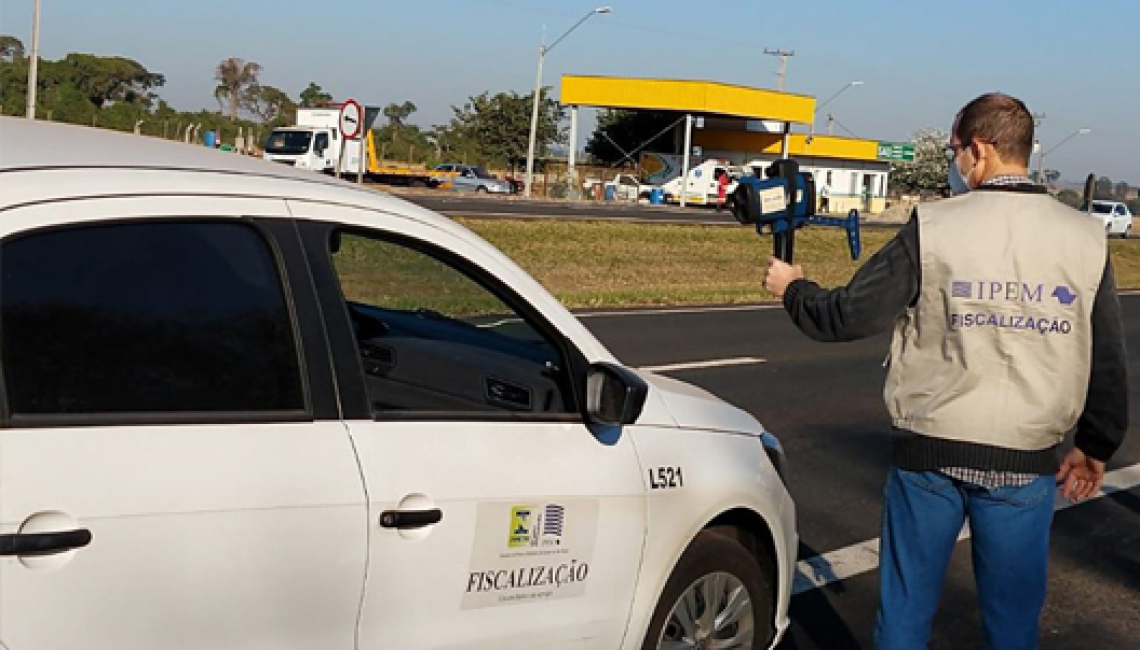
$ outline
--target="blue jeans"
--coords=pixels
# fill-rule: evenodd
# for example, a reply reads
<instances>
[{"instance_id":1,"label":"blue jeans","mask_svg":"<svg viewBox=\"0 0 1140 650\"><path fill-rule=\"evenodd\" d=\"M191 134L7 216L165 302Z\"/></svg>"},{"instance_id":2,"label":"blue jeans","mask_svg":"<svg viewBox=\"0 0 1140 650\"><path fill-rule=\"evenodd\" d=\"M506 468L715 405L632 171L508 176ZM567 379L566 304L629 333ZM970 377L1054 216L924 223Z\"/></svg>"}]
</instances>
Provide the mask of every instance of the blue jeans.
<instances>
[{"instance_id":1,"label":"blue jeans","mask_svg":"<svg viewBox=\"0 0 1140 650\"><path fill-rule=\"evenodd\" d=\"M972 558L984 630L985 647L992 650L1032 650L1038 648L1038 623L1046 592L1049 538L1056 488L1053 476L1043 476L1024 487L1003 487L989 490L933 472L915 472L892 468L885 488L880 553L880 597L875 636L876 650L913 650L926 649L948 564L963 524L968 518L972 537Z\"/></svg>"}]
</instances>

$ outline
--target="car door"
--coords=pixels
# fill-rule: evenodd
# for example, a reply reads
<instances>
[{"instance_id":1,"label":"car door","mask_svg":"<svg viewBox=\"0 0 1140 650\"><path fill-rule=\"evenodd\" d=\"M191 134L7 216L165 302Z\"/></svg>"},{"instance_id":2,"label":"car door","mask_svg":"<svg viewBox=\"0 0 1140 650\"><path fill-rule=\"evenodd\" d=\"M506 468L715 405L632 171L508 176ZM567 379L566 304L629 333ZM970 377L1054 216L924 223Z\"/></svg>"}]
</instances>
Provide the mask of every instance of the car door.
<instances>
[{"instance_id":1,"label":"car door","mask_svg":"<svg viewBox=\"0 0 1140 650\"><path fill-rule=\"evenodd\" d=\"M315 158L315 164L318 170L330 169L334 167L334 162L333 157L335 150L330 147L330 141L328 132L317 132L314 138L313 150Z\"/></svg>"},{"instance_id":2,"label":"car door","mask_svg":"<svg viewBox=\"0 0 1140 650\"><path fill-rule=\"evenodd\" d=\"M48 648L136 650L352 648L365 568L367 524L362 481L346 428L340 419L316 307L292 223L243 216L282 216L283 201L199 199L185 197L73 201L8 210L0 221L0 356L5 390L0 440L0 645L13 650Z\"/></svg>"},{"instance_id":3,"label":"car door","mask_svg":"<svg viewBox=\"0 0 1140 650\"><path fill-rule=\"evenodd\" d=\"M298 217L324 220L301 223L328 322L344 408L368 487L371 520L370 567L360 631L361 648L617 648L624 633L637 576L645 528L644 489L631 437L615 430L591 431L579 415L573 375L585 361L525 300L496 278L497 261L470 242L413 221L328 206L292 204Z\"/></svg>"},{"instance_id":4,"label":"car door","mask_svg":"<svg viewBox=\"0 0 1140 650\"><path fill-rule=\"evenodd\" d=\"M457 173L453 180L453 186L458 191L475 191L478 181L474 172L470 167L456 166Z\"/></svg>"},{"instance_id":5,"label":"car door","mask_svg":"<svg viewBox=\"0 0 1140 650\"><path fill-rule=\"evenodd\" d=\"M1130 224L1130 219L1128 215L1126 207L1119 203L1115 208L1114 213L1114 226L1113 231L1116 233L1124 233Z\"/></svg>"}]
</instances>

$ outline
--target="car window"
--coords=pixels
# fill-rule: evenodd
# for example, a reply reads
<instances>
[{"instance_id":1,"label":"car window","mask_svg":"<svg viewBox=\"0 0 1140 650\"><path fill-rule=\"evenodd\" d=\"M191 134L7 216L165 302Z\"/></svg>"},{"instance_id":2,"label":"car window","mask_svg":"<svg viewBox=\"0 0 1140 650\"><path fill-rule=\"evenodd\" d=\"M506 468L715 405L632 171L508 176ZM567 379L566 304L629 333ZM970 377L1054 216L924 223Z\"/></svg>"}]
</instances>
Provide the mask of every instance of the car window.
<instances>
[{"instance_id":1,"label":"car window","mask_svg":"<svg viewBox=\"0 0 1140 650\"><path fill-rule=\"evenodd\" d=\"M374 414L381 416L388 412L516 413L555 414L572 412L565 364L559 348L528 323L526 319L486 287L438 255L404 243L354 232L342 232L333 237L332 258L352 323Z\"/></svg>"},{"instance_id":2,"label":"car window","mask_svg":"<svg viewBox=\"0 0 1140 650\"><path fill-rule=\"evenodd\" d=\"M1124 206L1118 205L1115 210L1116 214L1120 216L1124 216L1125 215L1125 211Z\"/></svg>"},{"instance_id":3,"label":"car window","mask_svg":"<svg viewBox=\"0 0 1140 650\"><path fill-rule=\"evenodd\" d=\"M292 411L305 408L293 326L274 257L258 231L246 224L158 222L77 227L33 233L0 244L0 353L9 415L42 415Z\"/></svg>"},{"instance_id":4,"label":"car window","mask_svg":"<svg viewBox=\"0 0 1140 650\"><path fill-rule=\"evenodd\" d=\"M329 147L329 139L327 133L320 133L315 136L314 145L314 150L317 152L321 152Z\"/></svg>"},{"instance_id":5,"label":"car window","mask_svg":"<svg viewBox=\"0 0 1140 650\"><path fill-rule=\"evenodd\" d=\"M1112 211L1112 206L1107 204L1093 202L1093 212L1100 214L1110 214Z\"/></svg>"}]
</instances>

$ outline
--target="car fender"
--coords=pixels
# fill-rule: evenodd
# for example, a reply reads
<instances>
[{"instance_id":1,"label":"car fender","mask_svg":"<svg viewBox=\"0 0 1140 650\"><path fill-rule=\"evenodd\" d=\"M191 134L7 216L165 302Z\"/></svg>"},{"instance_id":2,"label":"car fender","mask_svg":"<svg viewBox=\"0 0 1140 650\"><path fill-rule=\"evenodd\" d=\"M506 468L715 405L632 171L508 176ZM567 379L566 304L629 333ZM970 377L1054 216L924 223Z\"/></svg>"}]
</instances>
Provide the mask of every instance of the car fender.
<instances>
[{"instance_id":1,"label":"car fender","mask_svg":"<svg viewBox=\"0 0 1140 650\"><path fill-rule=\"evenodd\" d=\"M647 495L647 533L640 574L623 649L640 648L659 598L680 557L695 537L726 513L743 510L757 515L768 529L775 554L776 596L776 629L784 629L787 624L787 609L798 542L794 522L794 506L779 476L768 459L759 438L753 434L731 433L695 429L638 427L634 438Z\"/></svg>"}]
</instances>

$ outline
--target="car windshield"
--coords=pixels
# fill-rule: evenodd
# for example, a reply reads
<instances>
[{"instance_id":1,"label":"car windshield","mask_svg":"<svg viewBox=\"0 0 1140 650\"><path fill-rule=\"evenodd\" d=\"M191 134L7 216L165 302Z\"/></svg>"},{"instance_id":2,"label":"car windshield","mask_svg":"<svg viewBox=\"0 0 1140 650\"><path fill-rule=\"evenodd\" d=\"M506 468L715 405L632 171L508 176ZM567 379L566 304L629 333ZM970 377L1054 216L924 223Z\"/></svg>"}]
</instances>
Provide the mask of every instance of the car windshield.
<instances>
[{"instance_id":1,"label":"car windshield","mask_svg":"<svg viewBox=\"0 0 1140 650\"><path fill-rule=\"evenodd\" d=\"M471 170L474 174L476 178L483 179L492 179L493 177L487 172L483 169L479 167L472 167Z\"/></svg>"},{"instance_id":2,"label":"car windshield","mask_svg":"<svg viewBox=\"0 0 1140 650\"><path fill-rule=\"evenodd\" d=\"M1097 203L1093 203L1093 212L1100 214L1109 214L1112 212L1113 206L1109 204Z\"/></svg>"},{"instance_id":3,"label":"car windshield","mask_svg":"<svg viewBox=\"0 0 1140 650\"><path fill-rule=\"evenodd\" d=\"M272 154L302 154L308 152L313 133L305 131L294 131L276 130L270 136L265 147L266 152Z\"/></svg>"}]
</instances>

